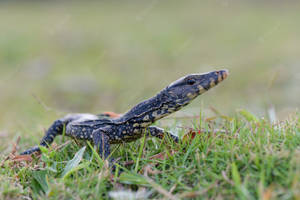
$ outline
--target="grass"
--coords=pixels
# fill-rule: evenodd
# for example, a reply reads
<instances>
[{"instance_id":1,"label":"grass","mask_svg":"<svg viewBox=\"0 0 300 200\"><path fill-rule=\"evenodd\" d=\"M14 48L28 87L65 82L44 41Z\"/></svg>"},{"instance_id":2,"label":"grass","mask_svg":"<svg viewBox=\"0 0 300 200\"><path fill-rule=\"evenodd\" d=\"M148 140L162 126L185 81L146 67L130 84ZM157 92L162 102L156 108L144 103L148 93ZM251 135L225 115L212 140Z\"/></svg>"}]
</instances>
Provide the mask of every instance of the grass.
<instances>
[{"instance_id":1,"label":"grass","mask_svg":"<svg viewBox=\"0 0 300 200\"><path fill-rule=\"evenodd\" d=\"M273 125L263 119L258 119L248 112L244 111L231 118L218 118L210 122L202 120L193 123L195 127L210 130L214 127L221 128L227 132L214 132L197 134L193 140L183 140L178 145L166 138L162 141L154 138L141 139L135 142L114 147L113 157L120 158L118 167L124 171L119 176L117 172L112 174L106 163L101 160L90 145L79 145L75 142L69 143L58 151L50 151L44 148L41 156L28 163L22 162L5 161L1 169L1 199L21 199L25 196L35 199L104 199L117 196L126 197L165 199L180 199L184 198L207 199L300 199L300 192L300 152L299 148L300 142L300 136L299 115L291 116L289 120ZM56 143L63 143L62 138L57 138ZM158 154L164 159L151 157ZM187 131L179 131L180 136ZM128 161L134 161L127 166Z\"/></svg>"}]
</instances>

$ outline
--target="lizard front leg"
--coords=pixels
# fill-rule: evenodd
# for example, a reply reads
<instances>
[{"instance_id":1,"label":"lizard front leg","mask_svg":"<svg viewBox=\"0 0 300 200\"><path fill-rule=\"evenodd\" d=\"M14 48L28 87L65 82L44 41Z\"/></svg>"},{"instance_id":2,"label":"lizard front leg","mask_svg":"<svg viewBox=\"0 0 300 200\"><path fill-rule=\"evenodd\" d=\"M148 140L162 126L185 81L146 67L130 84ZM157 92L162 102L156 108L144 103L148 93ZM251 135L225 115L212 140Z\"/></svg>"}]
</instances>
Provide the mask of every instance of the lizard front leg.
<instances>
[{"instance_id":1,"label":"lizard front leg","mask_svg":"<svg viewBox=\"0 0 300 200\"><path fill-rule=\"evenodd\" d=\"M175 142L178 143L179 139L178 136L176 136L173 134L169 132L165 131L164 130L164 129L157 127L153 126L149 126L146 130L149 135L162 139L166 136L170 138Z\"/></svg>"},{"instance_id":2,"label":"lizard front leg","mask_svg":"<svg viewBox=\"0 0 300 200\"><path fill-rule=\"evenodd\" d=\"M98 151L99 155L102 159L107 159L110 154L110 148L109 137L104 133L102 129L98 129L94 131L93 131L92 135L94 144L96 147Z\"/></svg>"}]
</instances>

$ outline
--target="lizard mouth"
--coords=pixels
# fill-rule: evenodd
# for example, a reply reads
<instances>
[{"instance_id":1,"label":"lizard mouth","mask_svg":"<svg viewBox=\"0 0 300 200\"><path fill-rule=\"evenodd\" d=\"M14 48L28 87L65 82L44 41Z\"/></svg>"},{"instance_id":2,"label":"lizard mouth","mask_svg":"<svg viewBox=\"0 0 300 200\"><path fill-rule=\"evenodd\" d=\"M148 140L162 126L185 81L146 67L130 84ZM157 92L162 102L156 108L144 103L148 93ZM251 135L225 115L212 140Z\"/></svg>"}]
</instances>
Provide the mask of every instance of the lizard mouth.
<instances>
[{"instance_id":1,"label":"lizard mouth","mask_svg":"<svg viewBox=\"0 0 300 200\"><path fill-rule=\"evenodd\" d=\"M224 70L220 70L207 73L203 74L200 75L201 79L200 77L201 80L198 86L200 93L201 94L205 92L211 88L212 88L227 78L229 74L229 71L226 69L222 69Z\"/></svg>"},{"instance_id":2,"label":"lizard mouth","mask_svg":"<svg viewBox=\"0 0 300 200\"><path fill-rule=\"evenodd\" d=\"M218 71L220 72L220 76L221 76L223 80L225 80L229 74L229 71L226 69Z\"/></svg>"},{"instance_id":3,"label":"lizard mouth","mask_svg":"<svg viewBox=\"0 0 300 200\"><path fill-rule=\"evenodd\" d=\"M221 70L214 72L216 73L212 75L213 78L211 79L214 79L214 85L212 82L211 85L212 87L217 84L221 82L227 78L229 74L229 71L226 69L222 70Z\"/></svg>"}]
</instances>

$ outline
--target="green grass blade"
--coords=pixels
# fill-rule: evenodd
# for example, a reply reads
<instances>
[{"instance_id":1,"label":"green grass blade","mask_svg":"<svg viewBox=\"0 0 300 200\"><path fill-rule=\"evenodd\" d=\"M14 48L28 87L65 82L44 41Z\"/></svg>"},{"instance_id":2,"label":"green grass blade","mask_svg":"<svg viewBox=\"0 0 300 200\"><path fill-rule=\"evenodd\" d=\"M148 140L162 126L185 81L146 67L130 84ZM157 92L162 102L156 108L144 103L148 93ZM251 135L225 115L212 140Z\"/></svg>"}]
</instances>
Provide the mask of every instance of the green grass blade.
<instances>
[{"instance_id":1,"label":"green grass blade","mask_svg":"<svg viewBox=\"0 0 300 200\"><path fill-rule=\"evenodd\" d=\"M62 176L64 179L66 175L72 170L77 167L82 159L83 155L85 151L86 147L84 147L80 149L75 155L72 160L68 161L68 162L62 174Z\"/></svg>"},{"instance_id":2,"label":"green grass blade","mask_svg":"<svg viewBox=\"0 0 300 200\"><path fill-rule=\"evenodd\" d=\"M33 177L37 182L41 188L44 193L47 193L49 187L48 186L47 179L46 177L47 171L34 171L33 173Z\"/></svg>"},{"instance_id":3,"label":"green grass blade","mask_svg":"<svg viewBox=\"0 0 300 200\"><path fill-rule=\"evenodd\" d=\"M120 176L119 179L120 182L123 183L128 184L132 184L146 186L150 186L148 182L143 176L138 174L132 173L123 172Z\"/></svg>"},{"instance_id":4,"label":"green grass blade","mask_svg":"<svg viewBox=\"0 0 300 200\"><path fill-rule=\"evenodd\" d=\"M139 164L139 162L141 158L144 147L145 142L146 134L145 134L141 141L141 143L138 156L135 167L135 172L139 171L138 170Z\"/></svg>"},{"instance_id":5,"label":"green grass blade","mask_svg":"<svg viewBox=\"0 0 300 200\"><path fill-rule=\"evenodd\" d=\"M243 109L241 109L240 111L239 109L239 114L240 114L249 122L254 122L258 123L259 121L257 117L255 115L248 111Z\"/></svg>"}]
</instances>

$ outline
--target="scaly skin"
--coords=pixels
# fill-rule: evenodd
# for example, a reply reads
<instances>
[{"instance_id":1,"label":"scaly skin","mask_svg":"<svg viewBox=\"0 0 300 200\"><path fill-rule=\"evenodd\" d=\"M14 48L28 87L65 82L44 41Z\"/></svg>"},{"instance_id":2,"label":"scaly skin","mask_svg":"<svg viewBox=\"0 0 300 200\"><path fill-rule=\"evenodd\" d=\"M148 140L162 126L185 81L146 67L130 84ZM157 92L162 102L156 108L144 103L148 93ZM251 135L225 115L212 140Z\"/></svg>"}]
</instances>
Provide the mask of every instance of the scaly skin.
<instances>
[{"instance_id":1,"label":"scaly skin","mask_svg":"<svg viewBox=\"0 0 300 200\"><path fill-rule=\"evenodd\" d=\"M167 136L178 142L178 137L157 127L151 125L156 121L177 111L188 104L197 97L224 80L228 75L228 70L221 70L202 74L193 74L183 77L172 83L155 96L140 103L123 115L120 116L116 114L107 112L103 115L81 114L70 114L60 119L55 121L47 131L40 143L41 146L48 147L57 135L61 135L65 125L65 135L78 139L91 141L97 148L100 156L105 160L110 154L110 144L115 144L134 141L140 138L145 134L148 136L152 136L160 138ZM22 154L31 154L40 151L40 147L36 146L23 152Z\"/></svg>"}]
</instances>

